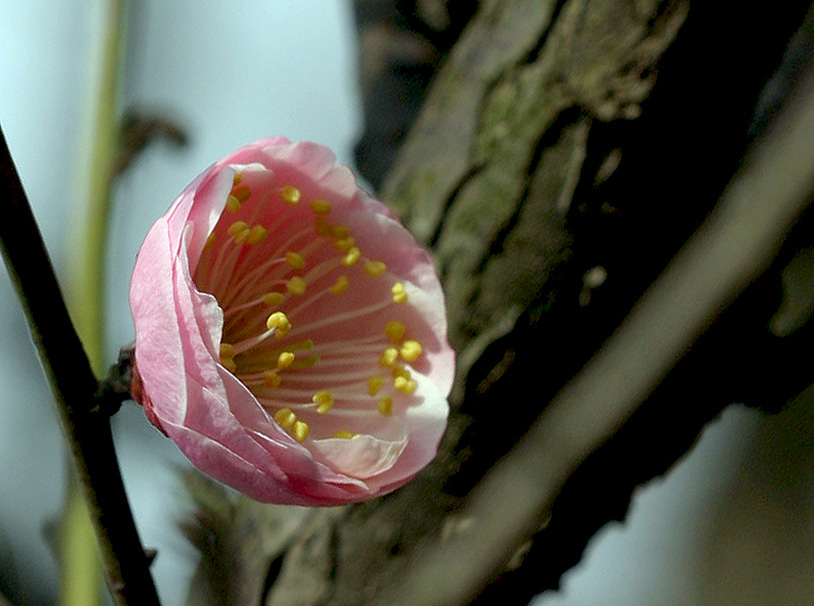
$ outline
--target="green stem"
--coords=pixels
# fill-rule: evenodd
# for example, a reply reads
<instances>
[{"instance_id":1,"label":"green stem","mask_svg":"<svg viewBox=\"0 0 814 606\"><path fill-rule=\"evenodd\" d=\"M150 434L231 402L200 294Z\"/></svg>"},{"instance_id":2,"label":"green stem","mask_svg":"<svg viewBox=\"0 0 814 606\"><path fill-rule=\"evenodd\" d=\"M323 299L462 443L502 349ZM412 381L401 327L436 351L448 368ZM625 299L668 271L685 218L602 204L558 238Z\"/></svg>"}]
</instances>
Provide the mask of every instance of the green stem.
<instances>
[{"instance_id":1,"label":"green stem","mask_svg":"<svg viewBox=\"0 0 814 606\"><path fill-rule=\"evenodd\" d=\"M98 81L94 103L93 130L85 177L86 193L78 197L78 204L86 204L81 210L80 233L71 235L76 239L70 245L68 306L96 377L102 376L105 364L105 270L104 257L116 158L119 147L119 126L117 110L120 65L124 46L122 32L125 8L123 0L102 0L104 13ZM81 489L70 475L62 526L60 602L62 606L91 606L101 603L101 579L98 548Z\"/></svg>"},{"instance_id":2,"label":"green stem","mask_svg":"<svg viewBox=\"0 0 814 606\"><path fill-rule=\"evenodd\" d=\"M81 230L71 247L69 290L69 305L72 317L96 375L101 377L105 369L104 341L105 304L104 295L105 274L104 257L116 161L119 153L119 124L117 106L119 83L119 70L124 50L123 37L125 6L124 0L103 0L106 5L100 71L93 125L94 129L86 175L87 195L81 197L80 202L86 202L82 212Z\"/></svg>"}]
</instances>

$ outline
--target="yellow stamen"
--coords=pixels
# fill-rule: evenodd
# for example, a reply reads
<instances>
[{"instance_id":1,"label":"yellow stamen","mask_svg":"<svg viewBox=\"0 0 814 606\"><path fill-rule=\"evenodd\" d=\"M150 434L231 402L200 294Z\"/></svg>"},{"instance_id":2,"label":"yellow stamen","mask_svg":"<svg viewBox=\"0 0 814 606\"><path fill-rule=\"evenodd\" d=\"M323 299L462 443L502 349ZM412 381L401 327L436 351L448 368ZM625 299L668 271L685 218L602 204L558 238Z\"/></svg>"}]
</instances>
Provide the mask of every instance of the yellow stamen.
<instances>
[{"instance_id":1,"label":"yellow stamen","mask_svg":"<svg viewBox=\"0 0 814 606\"><path fill-rule=\"evenodd\" d=\"M309 432L309 427L307 423L298 419L294 424L292 431L293 436L297 442L303 442L307 436Z\"/></svg>"},{"instance_id":2,"label":"yellow stamen","mask_svg":"<svg viewBox=\"0 0 814 606\"><path fill-rule=\"evenodd\" d=\"M344 293L348 289L349 283L347 276L342 275L337 278L335 283L329 288L330 292L337 295Z\"/></svg>"},{"instance_id":3,"label":"yellow stamen","mask_svg":"<svg viewBox=\"0 0 814 606\"><path fill-rule=\"evenodd\" d=\"M282 303L286 295L276 292L270 292L265 294L262 299L265 304L269 306L275 307Z\"/></svg>"},{"instance_id":4,"label":"yellow stamen","mask_svg":"<svg viewBox=\"0 0 814 606\"><path fill-rule=\"evenodd\" d=\"M226 209L231 212L236 213L240 210L241 206L240 201L233 195L229 195L226 202Z\"/></svg>"},{"instance_id":5,"label":"yellow stamen","mask_svg":"<svg viewBox=\"0 0 814 606\"><path fill-rule=\"evenodd\" d=\"M378 412L385 416L391 415L393 411L393 398L388 395L380 399L377 404L377 408Z\"/></svg>"},{"instance_id":6,"label":"yellow stamen","mask_svg":"<svg viewBox=\"0 0 814 606\"><path fill-rule=\"evenodd\" d=\"M267 320L266 325L269 330L274 329L276 330L276 337L281 338L288 334L291 329L291 324L289 319L285 313L278 310L270 315Z\"/></svg>"},{"instance_id":7,"label":"yellow stamen","mask_svg":"<svg viewBox=\"0 0 814 606\"><path fill-rule=\"evenodd\" d=\"M216 240L216 235L214 231L207 237L207 239L205 245L205 249L211 249L214 244Z\"/></svg>"},{"instance_id":8,"label":"yellow stamen","mask_svg":"<svg viewBox=\"0 0 814 606\"><path fill-rule=\"evenodd\" d=\"M409 370L402 366L395 366L392 371L391 374L394 379L398 377L402 377L406 379L411 379L411 374Z\"/></svg>"},{"instance_id":9,"label":"yellow stamen","mask_svg":"<svg viewBox=\"0 0 814 606\"><path fill-rule=\"evenodd\" d=\"M414 392L418 384L413 380L400 376L399 376L394 379L394 387L398 390L406 394L410 394Z\"/></svg>"},{"instance_id":10,"label":"yellow stamen","mask_svg":"<svg viewBox=\"0 0 814 606\"><path fill-rule=\"evenodd\" d=\"M231 195L236 198L238 202L242 204L249 198L251 193L250 189L246 186L241 186L233 188Z\"/></svg>"},{"instance_id":11,"label":"yellow stamen","mask_svg":"<svg viewBox=\"0 0 814 606\"><path fill-rule=\"evenodd\" d=\"M403 338L406 331L405 325L399 321L395 320L387 323L384 330L385 333L391 341L395 343L399 342Z\"/></svg>"},{"instance_id":12,"label":"yellow stamen","mask_svg":"<svg viewBox=\"0 0 814 606\"><path fill-rule=\"evenodd\" d=\"M317 217L314 221L314 225L315 233L319 236L324 237L330 235L330 227L326 220L321 217Z\"/></svg>"},{"instance_id":13,"label":"yellow stamen","mask_svg":"<svg viewBox=\"0 0 814 606\"><path fill-rule=\"evenodd\" d=\"M343 226L336 225L334 226L330 226L330 234L334 239L341 240L348 238L350 234L349 229Z\"/></svg>"},{"instance_id":14,"label":"yellow stamen","mask_svg":"<svg viewBox=\"0 0 814 606\"><path fill-rule=\"evenodd\" d=\"M286 286L289 292L296 295L301 295L305 293L306 289L306 281L300 276L294 276L287 282Z\"/></svg>"},{"instance_id":15,"label":"yellow stamen","mask_svg":"<svg viewBox=\"0 0 814 606\"><path fill-rule=\"evenodd\" d=\"M351 266L355 264L361 255L361 250L357 247L352 247L342 259L342 263L346 266Z\"/></svg>"},{"instance_id":16,"label":"yellow stamen","mask_svg":"<svg viewBox=\"0 0 814 606\"><path fill-rule=\"evenodd\" d=\"M276 388L280 386L282 379L275 371L271 370L267 370L263 372L264 383L266 387L271 388Z\"/></svg>"},{"instance_id":17,"label":"yellow stamen","mask_svg":"<svg viewBox=\"0 0 814 606\"><path fill-rule=\"evenodd\" d=\"M299 270L305 268L305 260L302 255L296 252L290 251L285 253L285 258L288 264L294 269Z\"/></svg>"},{"instance_id":18,"label":"yellow stamen","mask_svg":"<svg viewBox=\"0 0 814 606\"><path fill-rule=\"evenodd\" d=\"M368 393L372 396L377 394L383 386L385 382L384 378L380 376L371 376L367 381L367 389Z\"/></svg>"},{"instance_id":19,"label":"yellow stamen","mask_svg":"<svg viewBox=\"0 0 814 606\"><path fill-rule=\"evenodd\" d=\"M297 421L297 418L295 414L291 409L287 408L282 408L275 413L274 417L278 424L285 429L289 429L294 426Z\"/></svg>"},{"instance_id":20,"label":"yellow stamen","mask_svg":"<svg viewBox=\"0 0 814 606\"><path fill-rule=\"evenodd\" d=\"M283 369L289 367L294 361L296 356L293 352L285 351L279 354L277 364L278 369Z\"/></svg>"},{"instance_id":21,"label":"yellow stamen","mask_svg":"<svg viewBox=\"0 0 814 606\"><path fill-rule=\"evenodd\" d=\"M391 289L392 295L392 299L394 303L402 303L406 302L408 297L403 283L398 282L393 285Z\"/></svg>"},{"instance_id":22,"label":"yellow stamen","mask_svg":"<svg viewBox=\"0 0 814 606\"><path fill-rule=\"evenodd\" d=\"M235 187L240 184L243 178L243 174L238 172L234 175L233 182L233 187Z\"/></svg>"},{"instance_id":23,"label":"yellow stamen","mask_svg":"<svg viewBox=\"0 0 814 606\"><path fill-rule=\"evenodd\" d=\"M373 261L367 260L364 265L364 270L366 274L372 277L377 277L381 275L387 268L385 263L381 261Z\"/></svg>"},{"instance_id":24,"label":"yellow stamen","mask_svg":"<svg viewBox=\"0 0 814 606\"><path fill-rule=\"evenodd\" d=\"M235 352L234 345L227 343L222 343L220 346L219 356L222 364L226 368L231 372L235 372L237 368L234 360Z\"/></svg>"},{"instance_id":25,"label":"yellow stamen","mask_svg":"<svg viewBox=\"0 0 814 606\"><path fill-rule=\"evenodd\" d=\"M350 431L346 430L342 430L338 432L332 437L342 439L352 439L358 436L358 434L356 434Z\"/></svg>"},{"instance_id":26,"label":"yellow stamen","mask_svg":"<svg viewBox=\"0 0 814 606\"><path fill-rule=\"evenodd\" d=\"M423 350L421 343L415 340L406 340L402 345L400 349L400 354L402 358L409 362L415 361L421 354Z\"/></svg>"},{"instance_id":27,"label":"yellow stamen","mask_svg":"<svg viewBox=\"0 0 814 606\"><path fill-rule=\"evenodd\" d=\"M236 221L231 224L227 230L227 234L231 236L236 237L241 233L246 232L248 237L249 228L247 223L243 221Z\"/></svg>"},{"instance_id":28,"label":"yellow stamen","mask_svg":"<svg viewBox=\"0 0 814 606\"><path fill-rule=\"evenodd\" d=\"M342 252L347 252L355 245L355 240L351 237L347 237L347 238L335 240L334 243L337 249Z\"/></svg>"},{"instance_id":29,"label":"yellow stamen","mask_svg":"<svg viewBox=\"0 0 814 606\"><path fill-rule=\"evenodd\" d=\"M334 404L334 398L328 390L320 390L313 395L312 402L317 405L317 412L320 414L326 414Z\"/></svg>"},{"instance_id":30,"label":"yellow stamen","mask_svg":"<svg viewBox=\"0 0 814 606\"><path fill-rule=\"evenodd\" d=\"M379 361L380 365L387 367L393 367L398 357L398 351L394 346L389 348L385 349L381 356Z\"/></svg>"},{"instance_id":31,"label":"yellow stamen","mask_svg":"<svg viewBox=\"0 0 814 606\"><path fill-rule=\"evenodd\" d=\"M261 225L255 225L251 230L247 240L247 243L251 245L255 245L260 243L266 238L267 234L266 228Z\"/></svg>"},{"instance_id":32,"label":"yellow stamen","mask_svg":"<svg viewBox=\"0 0 814 606\"><path fill-rule=\"evenodd\" d=\"M280 195L283 200L289 204L293 205L298 203L300 199L301 195L300 190L295 187L290 185L287 185L282 187L280 191Z\"/></svg>"},{"instance_id":33,"label":"yellow stamen","mask_svg":"<svg viewBox=\"0 0 814 606\"><path fill-rule=\"evenodd\" d=\"M329 202L325 200L321 199L316 199L311 202L310 207L313 211L319 215L324 215L328 214L331 210L331 206Z\"/></svg>"}]
</instances>

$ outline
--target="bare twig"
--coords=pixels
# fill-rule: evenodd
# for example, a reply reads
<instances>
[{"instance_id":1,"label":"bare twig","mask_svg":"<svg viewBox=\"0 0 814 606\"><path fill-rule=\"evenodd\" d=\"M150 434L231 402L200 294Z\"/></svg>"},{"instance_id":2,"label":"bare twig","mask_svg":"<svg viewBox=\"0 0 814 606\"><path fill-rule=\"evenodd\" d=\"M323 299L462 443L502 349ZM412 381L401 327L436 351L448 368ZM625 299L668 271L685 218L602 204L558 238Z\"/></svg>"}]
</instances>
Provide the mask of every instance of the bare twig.
<instances>
[{"instance_id":1,"label":"bare twig","mask_svg":"<svg viewBox=\"0 0 814 606\"><path fill-rule=\"evenodd\" d=\"M149 562L141 545L124 489L115 453L108 415L98 411L108 408L97 400L104 391L100 390L81 344L72 324L35 220L4 138L0 130L0 210L4 218L0 225L0 241L4 258L27 317L31 333L56 398L60 418L91 512L104 557L109 587L118 606L159 604L155 587L148 568Z\"/></svg>"}]
</instances>

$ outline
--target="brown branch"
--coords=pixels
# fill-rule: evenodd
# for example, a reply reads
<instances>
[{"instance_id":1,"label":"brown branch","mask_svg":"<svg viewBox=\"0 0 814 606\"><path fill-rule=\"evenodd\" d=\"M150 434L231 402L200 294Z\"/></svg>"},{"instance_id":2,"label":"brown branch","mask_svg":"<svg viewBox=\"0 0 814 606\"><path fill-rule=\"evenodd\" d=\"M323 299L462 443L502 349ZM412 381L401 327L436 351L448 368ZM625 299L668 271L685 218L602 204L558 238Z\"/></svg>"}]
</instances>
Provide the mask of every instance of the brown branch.
<instances>
[{"instance_id":1,"label":"brown branch","mask_svg":"<svg viewBox=\"0 0 814 606\"><path fill-rule=\"evenodd\" d=\"M106 403L101 401L109 391L100 389L69 316L44 244L3 135L0 130L0 210L4 219L0 224L0 241L4 258L19 298L26 314L31 334L56 398L59 415L90 510L104 558L108 585L117 605L156 605L160 603L149 569L149 562L141 545L123 485L114 448Z\"/></svg>"},{"instance_id":2,"label":"brown branch","mask_svg":"<svg viewBox=\"0 0 814 606\"><path fill-rule=\"evenodd\" d=\"M810 70L795 99L726 193L716 210L596 357L552 402L521 443L485 479L459 517L476 521L468 532L441 545L434 540L412 556L413 565L377 604L461 604L476 597L496 569L500 569L527 537L530 528L542 526L565 481L585 459L615 433L705 329L767 267L789 230L810 202L814 188L814 166L808 160L814 156L814 68Z\"/></svg>"}]
</instances>

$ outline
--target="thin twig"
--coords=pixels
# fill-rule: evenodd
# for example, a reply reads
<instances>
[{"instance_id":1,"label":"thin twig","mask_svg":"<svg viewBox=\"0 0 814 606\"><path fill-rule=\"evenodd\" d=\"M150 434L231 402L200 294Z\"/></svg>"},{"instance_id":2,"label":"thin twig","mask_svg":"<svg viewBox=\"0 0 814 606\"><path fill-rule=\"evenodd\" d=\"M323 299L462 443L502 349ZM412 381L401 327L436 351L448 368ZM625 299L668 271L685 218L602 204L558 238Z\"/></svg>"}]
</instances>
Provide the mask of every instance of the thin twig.
<instances>
[{"instance_id":1,"label":"thin twig","mask_svg":"<svg viewBox=\"0 0 814 606\"><path fill-rule=\"evenodd\" d=\"M0 129L0 212L4 218L0 225L0 247L27 318L32 336L55 395L62 427L68 441L102 549L109 587L117 606L158 605L159 601L149 569L149 562L141 545L123 485L114 448L109 420L98 400L99 387L69 316L41 236L3 135Z\"/></svg>"}]
</instances>

